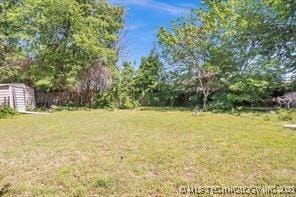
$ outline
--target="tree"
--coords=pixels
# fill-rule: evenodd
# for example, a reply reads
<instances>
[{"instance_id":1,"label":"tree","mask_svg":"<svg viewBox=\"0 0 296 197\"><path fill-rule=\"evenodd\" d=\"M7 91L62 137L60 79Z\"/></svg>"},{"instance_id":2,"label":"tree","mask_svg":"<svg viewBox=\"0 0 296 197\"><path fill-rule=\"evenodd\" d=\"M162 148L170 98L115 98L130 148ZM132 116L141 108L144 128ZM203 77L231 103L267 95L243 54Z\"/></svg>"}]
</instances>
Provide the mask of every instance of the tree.
<instances>
[{"instance_id":1,"label":"tree","mask_svg":"<svg viewBox=\"0 0 296 197\"><path fill-rule=\"evenodd\" d=\"M203 109L207 109L207 103L209 95L214 91L214 80L217 73L217 67L207 62L208 56L208 50L210 47L210 43L207 42L207 33L203 27L198 24L198 18L196 13L192 12L192 14L186 18L183 18L173 24L171 33L164 28L161 28L158 35L161 47L162 47L164 56L170 65L174 65L183 71L188 76L187 80L189 81L193 80L196 85L196 92L201 91L203 94Z\"/></svg>"},{"instance_id":2,"label":"tree","mask_svg":"<svg viewBox=\"0 0 296 197\"><path fill-rule=\"evenodd\" d=\"M295 64L295 58L293 55L296 46L295 35L291 35L293 31L294 22L292 22L295 17L292 10L292 2L276 1L256 1L252 0L242 1L228 1L205 1L205 9L199 11L200 21L210 35L213 44L215 42L215 47L222 48L229 51L225 56L231 61L226 61L228 65L232 65L232 69L227 69L222 73L229 73L230 75L223 76L222 84L225 84L224 92L228 92L225 98L234 102L246 100L251 103L267 98L275 90L271 88L279 87L282 82L283 84L285 74L291 71ZM235 97L233 94L234 87L240 87L240 91L235 91ZM223 59L218 58L219 61L225 63ZM282 8L287 5L287 10ZM280 10L285 10L283 15ZM256 95L250 92L258 92Z\"/></svg>"},{"instance_id":3,"label":"tree","mask_svg":"<svg viewBox=\"0 0 296 197\"><path fill-rule=\"evenodd\" d=\"M112 84L112 73L109 67L102 62L98 61L93 65L86 70L80 75L80 83L76 85L79 91L79 92L86 95L86 99L89 106L90 107L92 106L94 101L94 97L97 93L101 93L101 94L107 91L111 88Z\"/></svg>"},{"instance_id":4,"label":"tree","mask_svg":"<svg viewBox=\"0 0 296 197\"><path fill-rule=\"evenodd\" d=\"M8 23L7 10L16 5L20 2L16 0L14 1L0 1L0 82L8 83L9 82L17 82L26 74L26 70L22 68L26 68L26 64L25 59L23 57L19 52L15 46L11 44L9 37L8 38L11 26L9 22Z\"/></svg>"},{"instance_id":5,"label":"tree","mask_svg":"<svg viewBox=\"0 0 296 197\"><path fill-rule=\"evenodd\" d=\"M155 49L153 49L148 57L144 57L141 59L141 63L137 74L136 81L137 97L142 104L146 104L150 105L153 101L154 97L153 94L158 91L157 90L158 84L160 79L160 75L163 66L158 54Z\"/></svg>"},{"instance_id":6,"label":"tree","mask_svg":"<svg viewBox=\"0 0 296 197\"><path fill-rule=\"evenodd\" d=\"M137 102L135 98L135 79L136 73L134 69L134 65L130 62L126 62L120 67L115 68L113 72L111 73L113 74L112 79L113 82L110 91L104 93L99 95L97 99L98 106L101 107L113 108L128 109L132 109L136 107L138 103Z\"/></svg>"},{"instance_id":7,"label":"tree","mask_svg":"<svg viewBox=\"0 0 296 197\"><path fill-rule=\"evenodd\" d=\"M135 81L136 73L133 64L129 62L125 62L122 67L121 69L120 76L120 85L117 90L119 104L119 107L125 109L131 109L136 107L137 105L137 103L135 97Z\"/></svg>"},{"instance_id":8,"label":"tree","mask_svg":"<svg viewBox=\"0 0 296 197\"><path fill-rule=\"evenodd\" d=\"M114 65L117 60L115 45L118 38L118 34L123 25L123 9L119 7L114 7L104 0L99 1L93 0L88 1L74 0L24 0L19 3L14 5L8 9L6 14L11 30L8 34L9 38L14 45L20 48L25 57L31 59L30 72L33 76L35 83L41 80L48 82L49 88L64 91L74 86L81 72L86 72L83 70L87 70L97 61L104 61L110 66Z\"/></svg>"},{"instance_id":9,"label":"tree","mask_svg":"<svg viewBox=\"0 0 296 197\"><path fill-rule=\"evenodd\" d=\"M263 50L268 57L279 60L281 66L287 69L287 72L291 72L294 74L296 74L296 17L296 2L293 0L276 0L278 1L270 0L262 1L261 12L259 13L264 14L264 21L262 21L266 23L265 29L261 30L260 34L255 34L258 32L252 32L253 34L258 36L257 38L262 45Z\"/></svg>"},{"instance_id":10,"label":"tree","mask_svg":"<svg viewBox=\"0 0 296 197\"><path fill-rule=\"evenodd\" d=\"M163 53L169 65L173 65L183 77L183 82L189 85L188 81L195 81L197 90L200 90L203 94L204 109L210 95L213 102L218 98L233 104L253 103L265 99L284 81L284 77L290 72L295 72L295 50L296 46L295 37L295 1L269 1L241 0L215 1L205 0L202 9L193 10L191 14L172 23L171 31L161 28L158 36ZM258 94L252 94L249 92L258 92Z\"/></svg>"}]
</instances>

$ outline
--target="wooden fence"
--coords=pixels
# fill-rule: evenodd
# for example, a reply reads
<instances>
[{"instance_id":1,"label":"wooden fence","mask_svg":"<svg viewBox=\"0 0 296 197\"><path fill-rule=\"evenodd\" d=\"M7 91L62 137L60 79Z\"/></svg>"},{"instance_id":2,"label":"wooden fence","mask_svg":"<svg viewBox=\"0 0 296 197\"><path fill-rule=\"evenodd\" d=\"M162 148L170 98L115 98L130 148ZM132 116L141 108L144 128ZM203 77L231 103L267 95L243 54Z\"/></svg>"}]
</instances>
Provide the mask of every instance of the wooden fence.
<instances>
[{"instance_id":1,"label":"wooden fence","mask_svg":"<svg viewBox=\"0 0 296 197\"><path fill-rule=\"evenodd\" d=\"M75 92L48 92L36 91L35 96L36 94L36 103L38 107L44 107L48 108L53 105L59 106L66 105L71 103L76 105L80 105L85 104L87 100L87 96L85 92L79 92L81 93Z\"/></svg>"}]
</instances>

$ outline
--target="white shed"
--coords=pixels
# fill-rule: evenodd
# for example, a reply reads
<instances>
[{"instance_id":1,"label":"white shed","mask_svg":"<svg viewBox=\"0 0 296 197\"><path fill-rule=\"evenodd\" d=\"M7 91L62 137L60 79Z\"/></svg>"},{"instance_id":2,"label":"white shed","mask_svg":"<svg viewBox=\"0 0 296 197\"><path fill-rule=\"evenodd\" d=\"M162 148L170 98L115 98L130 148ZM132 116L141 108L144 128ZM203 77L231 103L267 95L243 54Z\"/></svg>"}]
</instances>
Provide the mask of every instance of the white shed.
<instances>
[{"instance_id":1,"label":"white shed","mask_svg":"<svg viewBox=\"0 0 296 197\"><path fill-rule=\"evenodd\" d=\"M17 111L20 112L25 112L23 111L34 109L36 106L34 89L30 87L25 85L25 84L14 83L12 84L0 84L0 105L8 105L13 108Z\"/></svg>"}]
</instances>

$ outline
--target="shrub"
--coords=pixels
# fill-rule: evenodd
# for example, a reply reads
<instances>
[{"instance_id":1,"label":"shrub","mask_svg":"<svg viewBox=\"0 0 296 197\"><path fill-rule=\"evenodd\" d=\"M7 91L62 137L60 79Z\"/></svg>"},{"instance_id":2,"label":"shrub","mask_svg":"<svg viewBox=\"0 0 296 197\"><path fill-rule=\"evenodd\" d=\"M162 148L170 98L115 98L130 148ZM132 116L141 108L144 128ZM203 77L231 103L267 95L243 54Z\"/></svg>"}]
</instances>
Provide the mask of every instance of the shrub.
<instances>
[{"instance_id":1,"label":"shrub","mask_svg":"<svg viewBox=\"0 0 296 197\"><path fill-rule=\"evenodd\" d=\"M11 107L5 106L1 106L0 104L0 119L2 118L6 118L14 115L18 113L13 109Z\"/></svg>"},{"instance_id":2,"label":"shrub","mask_svg":"<svg viewBox=\"0 0 296 197\"><path fill-rule=\"evenodd\" d=\"M97 95L95 105L96 108L108 109L112 109L111 110L116 108L116 100L114 95L112 95L112 92L107 92L109 93L99 94Z\"/></svg>"},{"instance_id":3,"label":"shrub","mask_svg":"<svg viewBox=\"0 0 296 197\"><path fill-rule=\"evenodd\" d=\"M226 94L222 94L224 93L220 94L213 95L212 100L212 102L210 102L210 106L209 106L211 110L213 110L215 112L223 112L228 111L234 108L234 107L233 103L229 101L226 97Z\"/></svg>"},{"instance_id":4,"label":"shrub","mask_svg":"<svg viewBox=\"0 0 296 197\"><path fill-rule=\"evenodd\" d=\"M137 103L130 98L128 97L123 97L122 102L120 108L123 109L133 109L137 107L138 106Z\"/></svg>"}]
</instances>

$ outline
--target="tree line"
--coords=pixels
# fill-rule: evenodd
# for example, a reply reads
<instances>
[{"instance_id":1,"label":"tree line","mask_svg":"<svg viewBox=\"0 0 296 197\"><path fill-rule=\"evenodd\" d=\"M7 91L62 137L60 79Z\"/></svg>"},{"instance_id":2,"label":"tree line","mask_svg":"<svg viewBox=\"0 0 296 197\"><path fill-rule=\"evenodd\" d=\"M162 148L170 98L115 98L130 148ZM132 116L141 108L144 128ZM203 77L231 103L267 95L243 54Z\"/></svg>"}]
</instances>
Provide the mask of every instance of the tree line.
<instances>
[{"instance_id":1,"label":"tree line","mask_svg":"<svg viewBox=\"0 0 296 197\"><path fill-rule=\"evenodd\" d=\"M0 26L0 82L22 82L42 90L62 92L73 91L84 94L83 103L91 107L134 108L140 105L179 106L199 106L204 109L224 110L244 105L249 106L258 106L272 105L272 98L295 91L296 85L295 75L296 69L296 2L292 0L267 0L263 1L247 0L204 1L201 7L193 10L187 15L172 22L170 29L160 28L157 35L158 40L156 46L147 57L143 57L138 70L132 62L119 63L121 52L120 41L122 31L124 27L124 8L112 5L104 0L5 0L0 2L1 13Z\"/></svg>"},{"instance_id":2,"label":"tree line","mask_svg":"<svg viewBox=\"0 0 296 197\"><path fill-rule=\"evenodd\" d=\"M202 94L203 100L203 108L229 108L241 105L249 105L266 103L269 98L288 91L295 91L296 49L296 44L295 40L296 32L296 2L292 0L268 0L264 1L246 0L210 1L204 1L203 7L192 11L190 15L172 23L171 30L161 29L158 35L163 54L169 64L174 66L175 70L179 70L193 84L195 84L195 89ZM207 104L210 100L210 106Z\"/></svg>"}]
</instances>

